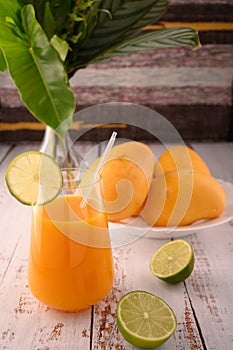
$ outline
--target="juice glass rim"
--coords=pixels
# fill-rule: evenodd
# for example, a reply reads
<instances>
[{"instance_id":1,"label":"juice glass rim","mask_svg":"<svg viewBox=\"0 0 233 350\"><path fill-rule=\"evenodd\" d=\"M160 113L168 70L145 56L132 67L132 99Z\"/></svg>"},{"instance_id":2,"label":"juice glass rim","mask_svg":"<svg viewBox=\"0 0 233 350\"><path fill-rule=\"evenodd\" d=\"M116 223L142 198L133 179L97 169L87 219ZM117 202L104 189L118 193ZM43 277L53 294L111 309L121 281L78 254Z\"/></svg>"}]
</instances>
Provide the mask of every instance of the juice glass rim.
<instances>
[{"instance_id":1,"label":"juice glass rim","mask_svg":"<svg viewBox=\"0 0 233 350\"><path fill-rule=\"evenodd\" d=\"M63 183L62 190L68 190L72 188L87 188L91 186L93 186L99 183L101 183L102 177L99 172L96 176L96 178L93 182L93 177L95 172L88 169L81 168L75 167L71 167L73 168L63 168L61 169L63 178ZM68 178L66 179L63 174L68 172L72 172L71 173L77 172L77 177L75 177L71 179ZM88 175L88 179L89 181L87 184L82 182L83 177L85 173ZM68 182L71 181L70 183Z\"/></svg>"}]
</instances>

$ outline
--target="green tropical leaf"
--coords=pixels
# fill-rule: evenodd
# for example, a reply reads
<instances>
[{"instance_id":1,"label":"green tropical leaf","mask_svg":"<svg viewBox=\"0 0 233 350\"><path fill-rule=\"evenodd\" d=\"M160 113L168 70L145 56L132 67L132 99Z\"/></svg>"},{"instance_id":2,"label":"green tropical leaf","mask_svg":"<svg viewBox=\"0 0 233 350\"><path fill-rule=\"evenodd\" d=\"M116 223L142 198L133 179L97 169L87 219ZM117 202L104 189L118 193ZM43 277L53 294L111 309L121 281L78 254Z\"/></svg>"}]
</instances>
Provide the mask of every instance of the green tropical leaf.
<instances>
[{"instance_id":1,"label":"green tropical leaf","mask_svg":"<svg viewBox=\"0 0 233 350\"><path fill-rule=\"evenodd\" d=\"M160 19L166 11L168 6L168 0L154 0L151 8L140 18L135 22L135 24L130 27L128 31L124 33L124 34L128 36L136 33L141 30L141 29L147 25L154 23ZM115 13L122 3L122 1L116 0L104 0L106 1L97 2L97 6L103 10L107 8L110 13ZM108 15L101 11L98 17L97 27L101 27L107 19L108 20L109 20ZM137 4L134 5L138 6Z\"/></svg>"},{"instance_id":2,"label":"green tropical leaf","mask_svg":"<svg viewBox=\"0 0 233 350\"><path fill-rule=\"evenodd\" d=\"M111 13L114 14L119 8L124 7L124 4L127 3L127 0L100 0L95 2L93 6L101 10L98 16L97 27L100 27L108 20L108 12ZM168 6L168 0L153 0L152 2L151 13L149 13L150 11L145 16L145 21L148 23L152 23L156 22L159 18L161 16L157 16L155 8L163 8ZM142 1L137 0L138 1L134 1L134 5L136 9L139 6L143 6ZM109 12L104 11L107 10ZM152 12L155 11L155 13Z\"/></svg>"},{"instance_id":3,"label":"green tropical leaf","mask_svg":"<svg viewBox=\"0 0 233 350\"><path fill-rule=\"evenodd\" d=\"M8 17L12 18L15 23L16 23L18 27L21 27L20 19L20 15L22 7L22 6L18 0L5 0L0 2L0 19L5 20L6 17Z\"/></svg>"},{"instance_id":4,"label":"green tropical leaf","mask_svg":"<svg viewBox=\"0 0 233 350\"><path fill-rule=\"evenodd\" d=\"M4 54L1 48L0 51L0 72L4 72L7 68L7 65L5 59Z\"/></svg>"},{"instance_id":5,"label":"green tropical leaf","mask_svg":"<svg viewBox=\"0 0 233 350\"><path fill-rule=\"evenodd\" d=\"M143 33L139 36L133 38L127 39L121 43L105 51L105 52L98 56L89 63L95 63L112 57L143 50L159 49L164 48L184 47L189 49L194 50L200 47L200 41L199 43L198 33L194 29L188 28L169 28L153 31L154 32Z\"/></svg>"},{"instance_id":6,"label":"green tropical leaf","mask_svg":"<svg viewBox=\"0 0 233 350\"><path fill-rule=\"evenodd\" d=\"M68 85L67 77L62 63L57 52L51 46L46 35L36 19L34 10L32 5L26 5L22 10L22 24L24 31L20 37L17 31L14 32L11 25L4 21L0 20L1 31L0 42L0 46L4 51L10 73L20 93L22 99L28 108L36 118L50 126L61 136L70 126L75 107L74 97Z\"/></svg>"},{"instance_id":7,"label":"green tropical leaf","mask_svg":"<svg viewBox=\"0 0 233 350\"><path fill-rule=\"evenodd\" d=\"M97 1L94 5L94 7L99 9L101 10L98 17L97 23L97 27L101 26L106 20L108 16L108 15L105 11L106 10L110 12L108 13L114 13L119 6L121 6L122 0L99 0L101 1ZM103 9L104 11L102 11Z\"/></svg>"},{"instance_id":8,"label":"green tropical leaf","mask_svg":"<svg viewBox=\"0 0 233 350\"><path fill-rule=\"evenodd\" d=\"M128 36L132 35L136 33L146 26L154 23L160 19L165 13L167 9L168 5L168 1L166 0L158 0L154 1L154 4L150 10L150 11L147 12L145 16L144 16L135 23L135 25L125 34Z\"/></svg>"},{"instance_id":9,"label":"green tropical leaf","mask_svg":"<svg viewBox=\"0 0 233 350\"><path fill-rule=\"evenodd\" d=\"M130 29L143 17L150 11L152 7L157 0L124 0L126 1L121 1L121 3L118 7L114 7L114 10L110 8L111 18L106 13L105 17L105 21L95 28L87 43L84 47L87 49L91 46L94 50L99 48L106 47L110 44L112 44L122 40L122 35Z\"/></svg>"},{"instance_id":10,"label":"green tropical leaf","mask_svg":"<svg viewBox=\"0 0 233 350\"><path fill-rule=\"evenodd\" d=\"M58 53L62 61L64 62L67 55L67 54L69 47L66 41L63 40L56 35L55 35L51 38L50 42L51 44Z\"/></svg>"},{"instance_id":11,"label":"green tropical leaf","mask_svg":"<svg viewBox=\"0 0 233 350\"><path fill-rule=\"evenodd\" d=\"M20 0L24 5L28 5L29 4L33 5L35 11L36 17L39 23L42 25L44 17L44 14L47 1L49 3L51 2L48 0Z\"/></svg>"},{"instance_id":12,"label":"green tropical leaf","mask_svg":"<svg viewBox=\"0 0 233 350\"><path fill-rule=\"evenodd\" d=\"M51 11L49 3L47 1L45 8L43 20L43 28L47 35L50 40L55 33L56 29L56 25L54 17Z\"/></svg>"},{"instance_id":13,"label":"green tropical leaf","mask_svg":"<svg viewBox=\"0 0 233 350\"><path fill-rule=\"evenodd\" d=\"M71 9L71 8L73 1L71 0L50 0L49 3L50 3L50 7L56 22L56 26L57 28L61 26L66 18Z\"/></svg>"},{"instance_id":14,"label":"green tropical leaf","mask_svg":"<svg viewBox=\"0 0 233 350\"><path fill-rule=\"evenodd\" d=\"M117 5L113 0L109 1L101 1L100 5L98 5L98 8L109 10L111 14L111 17L106 14L103 14L102 18L95 27L88 39L81 47L74 45L67 58L67 66L72 68L83 67L90 61L99 54L117 43L122 42L122 38L126 38L126 33L129 32L132 34L132 29L130 29L135 27L134 31L138 31L137 24L153 7L158 0L132 0L116 1Z\"/></svg>"},{"instance_id":15,"label":"green tropical leaf","mask_svg":"<svg viewBox=\"0 0 233 350\"><path fill-rule=\"evenodd\" d=\"M163 15L167 7L167 0L45 0L0 0L0 70L8 69L26 106L36 118L50 126L61 135L67 130L71 122L75 106L74 96L68 85L68 80L78 69L83 68L90 64L127 53L145 50L172 47L183 47L196 50L200 45L198 35L194 29L188 28L179 28L163 29L145 33L140 30L147 25L154 23Z\"/></svg>"},{"instance_id":16,"label":"green tropical leaf","mask_svg":"<svg viewBox=\"0 0 233 350\"><path fill-rule=\"evenodd\" d=\"M46 33L48 34L45 27L44 28L46 13L46 7L48 7L49 6L51 13L55 21L55 27L58 28L61 26L68 14L71 8L72 0L24 0L20 0L24 5L31 4L32 4L35 10L37 20L42 26Z\"/></svg>"}]
</instances>

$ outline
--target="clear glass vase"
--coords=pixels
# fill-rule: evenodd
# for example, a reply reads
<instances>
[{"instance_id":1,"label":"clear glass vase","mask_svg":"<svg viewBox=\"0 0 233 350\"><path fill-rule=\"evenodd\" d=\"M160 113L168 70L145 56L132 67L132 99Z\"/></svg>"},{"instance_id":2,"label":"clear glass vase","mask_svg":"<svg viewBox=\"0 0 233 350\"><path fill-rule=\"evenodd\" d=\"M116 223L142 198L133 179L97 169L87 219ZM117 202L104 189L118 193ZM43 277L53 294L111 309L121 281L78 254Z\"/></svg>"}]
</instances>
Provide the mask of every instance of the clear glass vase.
<instances>
[{"instance_id":1,"label":"clear glass vase","mask_svg":"<svg viewBox=\"0 0 233 350\"><path fill-rule=\"evenodd\" d=\"M40 151L49 155L52 156L61 168L87 168L87 164L83 157L80 155L71 138L68 131L65 133L64 138L55 133L52 127L46 126L44 137L41 144Z\"/></svg>"}]
</instances>

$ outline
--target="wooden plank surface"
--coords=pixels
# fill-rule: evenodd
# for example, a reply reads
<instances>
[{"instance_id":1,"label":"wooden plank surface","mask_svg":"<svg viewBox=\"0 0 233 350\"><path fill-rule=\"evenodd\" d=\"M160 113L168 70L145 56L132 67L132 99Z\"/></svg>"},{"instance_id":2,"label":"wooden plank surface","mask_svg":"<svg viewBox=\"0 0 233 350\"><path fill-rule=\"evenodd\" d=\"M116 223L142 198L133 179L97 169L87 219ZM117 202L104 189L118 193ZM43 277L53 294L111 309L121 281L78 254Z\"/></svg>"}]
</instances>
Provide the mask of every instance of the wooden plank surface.
<instances>
[{"instance_id":1,"label":"wooden plank surface","mask_svg":"<svg viewBox=\"0 0 233 350\"><path fill-rule=\"evenodd\" d=\"M228 223L219 227L206 230L190 237L190 241L194 249L196 258L195 269L191 277L185 282L195 315L197 322L207 349L213 349L230 350L233 345L233 324L232 320L233 308L232 293L233 289L232 270L233 257L232 252L232 242L233 226Z\"/></svg>"},{"instance_id":2,"label":"wooden plank surface","mask_svg":"<svg viewBox=\"0 0 233 350\"><path fill-rule=\"evenodd\" d=\"M130 345L122 338L117 328L115 318L117 302L122 295L132 290L145 290L153 293L163 298L173 309L177 317L178 326L175 336L171 338L160 348L164 350L177 349L181 350L186 349L203 349L202 343L195 321L189 299L183 284L175 285L168 285L155 278L151 273L149 267L150 258L156 249L165 242L162 240L142 238L125 246L114 249L115 269L116 274L114 287L107 297L101 302L95 306L94 323L94 339L93 341L94 349L103 350L114 349L129 350L137 348Z\"/></svg>"},{"instance_id":3,"label":"wooden plank surface","mask_svg":"<svg viewBox=\"0 0 233 350\"><path fill-rule=\"evenodd\" d=\"M157 279L150 273L149 264L151 256L156 249L166 241L145 236L128 242L128 244L116 246L113 250L115 269L115 283L109 294L92 308L78 313L65 313L52 310L38 302L31 294L27 285L27 263L29 239L31 210L15 201L9 194L4 183L4 174L9 161L17 154L34 147L22 146L13 147L9 146L0 147L0 214L0 349L23 350L63 350L136 350L136 348L127 343L119 333L116 323L116 308L119 298L126 292L136 289L143 289L154 293L160 296L170 304L177 316L178 326L175 334L159 349L168 350L174 349L183 350L231 350L233 342L233 301L232 297L233 279L231 269L233 261L232 249L233 241L233 227L230 223L199 232L186 237L193 245L196 261L194 270L190 278L183 283L176 285L169 285ZM232 182L233 174L233 164L231 155L233 148L233 143L213 144L195 144L191 145L205 160L214 176ZM77 145L79 152L89 159L89 163L102 152L94 143L89 144ZM163 150L162 146L157 145L152 147L157 158Z\"/></svg>"},{"instance_id":4,"label":"wooden plank surface","mask_svg":"<svg viewBox=\"0 0 233 350\"><path fill-rule=\"evenodd\" d=\"M19 204L14 198L10 196L5 184L4 178L5 170L11 159L18 154L28 150L38 149L38 146L16 146L0 166L0 184L1 188L0 205L0 263L0 345L0 349L13 349L18 350L25 349L52 349L56 350L71 349L89 349L90 340L91 318L91 308L82 312L72 314L59 312L50 309L38 302L31 294L27 284L27 268L30 232L30 226L31 208ZM78 148L83 157L93 146L87 143ZM92 156L96 158L96 154L92 151Z\"/></svg>"},{"instance_id":5,"label":"wooden plank surface","mask_svg":"<svg viewBox=\"0 0 233 350\"><path fill-rule=\"evenodd\" d=\"M232 222L215 228L213 227L190 237L196 256L195 270L190 279L185 282L199 326L201 330L204 341L207 345L207 349L226 350L231 349L233 345L233 324L232 320L233 310L233 302L232 297L233 285L232 270L233 256L232 252L233 234L233 229ZM193 144L194 149L204 158L214 176L233 183L233 143L223 144Z\"/></svg>"}]
</instances>

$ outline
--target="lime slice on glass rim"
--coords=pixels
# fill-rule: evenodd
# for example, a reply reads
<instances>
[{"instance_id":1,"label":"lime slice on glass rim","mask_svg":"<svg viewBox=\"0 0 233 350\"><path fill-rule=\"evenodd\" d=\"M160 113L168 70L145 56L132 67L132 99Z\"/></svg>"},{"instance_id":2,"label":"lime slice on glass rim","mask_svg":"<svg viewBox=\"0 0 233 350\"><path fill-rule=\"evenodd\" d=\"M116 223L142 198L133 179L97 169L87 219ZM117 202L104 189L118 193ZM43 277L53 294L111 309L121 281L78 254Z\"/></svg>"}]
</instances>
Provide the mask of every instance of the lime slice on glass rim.
<instances>
[{"instance_id":1,"label":"lime slice on glass rim","mask_svg":"<svg viewBox=\"0 0 233 350\"><path fill-rule=\"evenodd\" d=\"M20 202L26 205L43 205L55 199L61 190L63 183L63 178L61 170L53 158L48 155L41 152L34 151L30 151L21 154L14 158L9 165L6 171L5 177L6 183L11 194Z\"/></svg>"},{"instance_id":2,"label":"lime slice on glass rim","mask_svg":"<svg viewBox=\"0 0 233 350\"><path fill-rule=\"evenodd\" d=\"M176 317L173 311L165 301L159 297L149 292L138 290L140 291L131 291L123 296L118 303L116 315L118 328L125 339L130 343L137 347L146 349L158 347L170 338L171 335L175 332L177 325Z\"/></svg>"},{"instance_id":3,"label":"lime slice on glass rim","mask_svg":"<svg viewBox=\"0 0 233 350\"><path fill-rule=\"evenodd\" d=\"M165 244L160 247L153 255L150 262L150 268L152 273L157 277L166 282L175 284L183 281L190 276L193 270L194 266L194 253L191 244L185 240L181 239L178 239Z\"/></svg>"}]
</instances>

